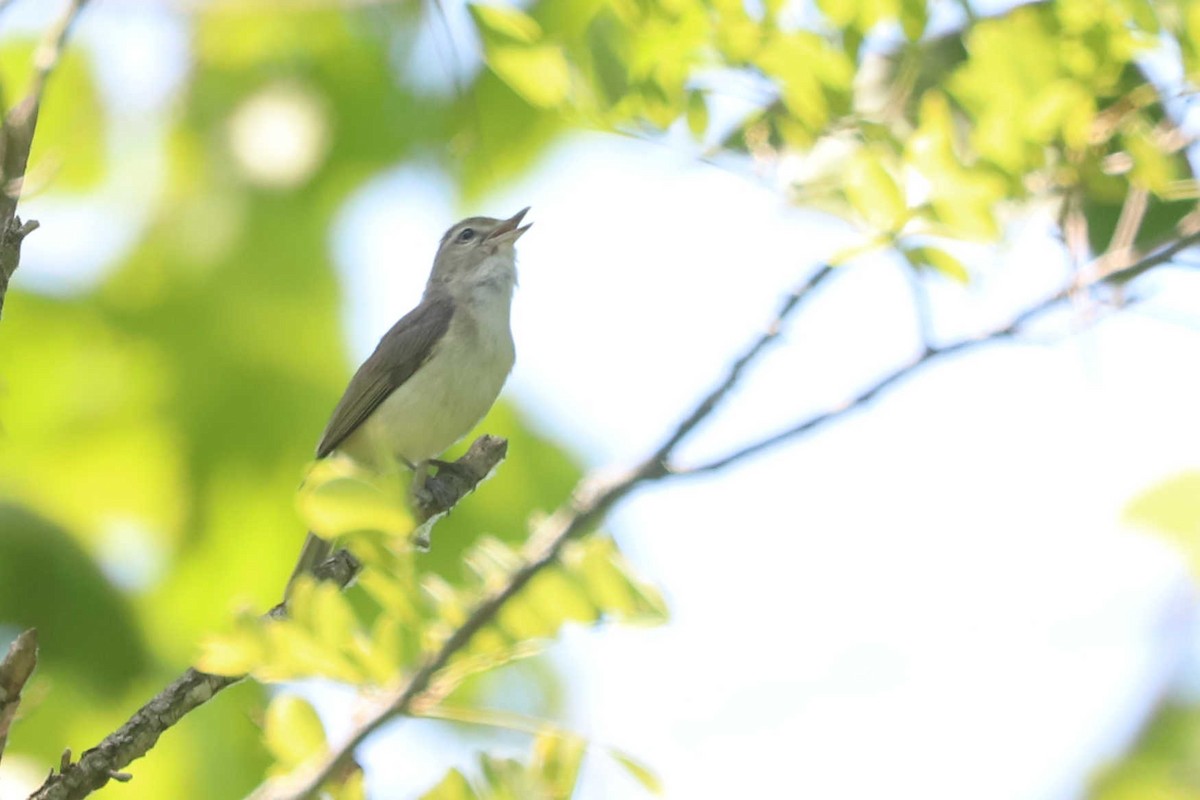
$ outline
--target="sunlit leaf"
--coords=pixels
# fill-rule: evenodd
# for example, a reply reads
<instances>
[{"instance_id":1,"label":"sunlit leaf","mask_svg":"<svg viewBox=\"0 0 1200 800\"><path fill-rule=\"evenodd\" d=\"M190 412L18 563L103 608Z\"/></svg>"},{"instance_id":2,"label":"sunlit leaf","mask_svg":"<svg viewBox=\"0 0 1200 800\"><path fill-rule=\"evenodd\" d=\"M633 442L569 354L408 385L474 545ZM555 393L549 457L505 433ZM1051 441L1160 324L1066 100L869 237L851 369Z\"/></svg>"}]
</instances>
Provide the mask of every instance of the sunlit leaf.
<instances>
[{"instance_id":1,"label":"sunlit leaf","mask_svg":"<svg viewBox=\"0 0 1200 800\"><path fill-rule=\"evenodd\" d=\"M917 268L929 267L941 274L959 283L964 284L969 283L970 277L967 268L954 256L942 249L930 246L905 248L901 251L911 265Z\"/></svg>"},{"instance_id":2,"label":"sunlit leaf","mask_svg":"<svg viewBox=\"0 0 1200 800\"><path fill-rule=\"evenodd\" d=\"M854 74L853 66L844 53L834 49L819 36L806 32L785 33L776 31L755 56L755 62L764 72L778 81L783 103L795 119L810 130L819 130L825 127L832 115L848 109L850 85Z\"/></svg>"},{"instance_id":3,"label":"sunlit leaf","mask_svg":"<svg viewBox=\"0 0 1200 800\"><path fill-rule=\"evenodd\" d=\"M290 623L310 629L316 639L331 648L343 647L349 644L352 632L357 624L346 597L337 585L327 582L319 582L307 576L301 576L294 585L289 600Z\"/></svg>"},{"instance_id":4,"label":"sunlit leaf","mask_svg":"<svg viewBox=\"0 0 1200 800\"><path fill-rule=\"evenodd\" d=\"M761 26L747 13L745 5L741 0L714 0L713 6L718 15L719 21L715 28L718 47L731 64L740 64L750 60L762 43L764 32Z\"/></svg>"},{"instance_id":5,"label":"sunlit leaf","mask_svg":"<svg viewBox=\"0 0 1200 800\"><path fill-rule=\"evenodd\" d=\"M1182 29L1182 33L1178 38L1183 57L1184 67L1190 81L1194 84L1200 81L1200 5L1193 2L1186 2L1181 5L1186 9Z\"/></svg>"},{"instance_id":6,"label":"sunlit leaf","mask_svg":"<svg viewBox=\"0 0 1200 800\"><path fill-rule=\"evenodd\" d=\"M1200 706L1169 700L1161 706L1140 736L1132 751L1120 760L1103 768L1094 778L1087 796L1089 800L1190 800L1200 792L1200 776L1191 768L1200 756Z\"/></svg>"},{"instance_id":7,"label":"sunlit leaf","mask_svg":"<svg viewBox=\"0 0 1200 800\"><path fill-rule=\"evenodd\" d=\"M593 535L581 541L573 542L564 549L561 559L568 576L580 580L590 599L603 614L615 616L629 622L641 622L656 623L665 620L667 614L665 604L657 591L635 578L629 566L618 553L612 540L607 537Z\"/></svg>"},{"instance_id":8,"label":"sunlit leaf","mask_svg":"<svg viewBox=\"0 0 1200 800\"><path fill-rule=\"evenodd\" d=\"M421 795L421 800L478 800L479 796L461 772L456 769L451 769L437 785L425 793Z\"/></svg>"},{"instance_id":9,"label":"sunlit leaf","mask_svg":"<svg viewBox=\"0 0 1200 800\"><path fill-rule=\"evenodd\" d=\"M702 139L708 128L709 120L708 108L703 93L693 90L689 95L686 117L689 130L696 139Z\"/></svg>"},{"instance_id":10,"label":"sunlit leaf","mask_svg":"<svg viewBox=\"0 0 1200 800\"><path fill-rule=\"evenodd\" d=\"M1123 144L1134 161L1130 177L1131 182L1138 186L1161 196L1178 176L1176 172L1175 163L1171 155L1163 151L1161 147L1152 142L1147 132L1139 130L1130 132L1123 137Z\"/></svg>"},{"instance_id":11,"label":"sunlit leaf","mask_svg":"<svg viewBox=\"0 0 1200 800\"><path fill-rule=\"evenodd\" d=\"M558 569L544 570L532 579L523 591L523 595L529 604L540 609L544 609L544 613L554 613L561 621L593 622L601 612L590 600L583 585Z\"/></svg>"},{"instance_id":12,"label":"sunlit leaf","mask_svg":"<svg viewBox=\"0 0 1200 800\"><path fill-rule=\"evenodd\" d=\"M298 507L309 528L320 535L330 538L361 530L375 530L399 536L408 534L415 526L407 506L405 486L399 474L376 475L360 468L347 459L323 459L312 466L297 496Z\"/></svg>"},{"instance_id":13,"label":"sunlit leaf","mask_svg":"<svg viewBox=\"0 0 1200 800\"><path fill-rule=\"evenodd\" d=\"M917 41L924 33L928 20L928 12L926 0L899 0L899 13L901 25L906 37L911 41Z\"/></svg>"},{"instance_id":14,"label":"sunlit leaf","mask_svg":"<svg viewBox=\"0 0 1200 800\"><path fill-rule=\"evenodd\" d=\"M387 615L380 615L374 625L367 641L356 640L355 649L359 662L372 681L377 685L386 685L394 680L408 660L409 654L399 620Z\"/></svg>"},{"instance_id":15,"label":"sunlit leaf","mask_svg":"<svg viewBox=\"0 0 1200 800\"><path fill-rule=\"evenodd\" d=\"M562 731L545 731L536 736L533 745L533 756L530 767L533 772L539 776L544 784L548 797L554 800L568 800L573 795L578 778L581 765L587 750L587 741L582 737Z\"/></svg>"},{"instance_id":16,"label":"sunlit leaf","mask_svg":"<svg viewBox=\"0 0 1200 800\"><path fill-rule=\"evenodd\" d=\"M74 45L65 52L43 94L27 172L27 187L77 191L93 187L104 177L107 133L107 111L104 107L85 52ZM0 46L0 84L11 99L19 98L30 84L33 72L35 42L15 39Z\"/></svg>"},{"instance_id":17,"label":"sunlit leaf","mask_svg":"<svg viewBox=\"0 0 1200 800\"><path fill-rule=\"evenodd\" d=\"M211 674L231 676L243 675L252 671L263 662L267 654L267 646L256 619L241 619L232 632L216 635L210 635L203 640L201 652L196 663L198 669Z\"/></svg>"},{"instance_id":18,"label":"sunlit leaf","mask_svg":"<svg viewBox=\"0 0 1200 800\"><path fill-rule=\"evenodd\" d=\"M661 795L665 792L659 779L649 767L626 752L611 748L607 750L611 757L619 764L649 792L656 795Z\"/></svg>"},{"instance_id":19,"label":"sunlit leaf","mask_svg":"<svg viewBox=\"0 0 1200 800\"><path fill-rule=\"evenodd\" d=\"M498 36L515 43L531 44L542 38L542 29L534 19L515 7L508 6L469 4L468 9L478 25L484 29L484 36Z\"/></svg>"},{"instance_id":20,"label":"sunlit leaf","mask_svg":"<svg viewBox=\"0 0 1200 800\"><path fill-rule=\"evenodd\" d=\"M877 230L893 232L899 230L907 219L908 213L904 196L896 180L885 167L879 154L863 149L851 160L846 177L846 194L851 204L866 221Z\"/></svg>"},{"instance_id":21,"label":"sunlit leaf","mask_svg":"<svg viewBox=\"0 0 1200 800\"><path fill-rule=\"evenodd\" d=\"M516 92L531 104L543 108L557 106L563 102L569 89L570 75L568 64L562 49L554 45L494 45L487 48L485 57L489 66Z\"/></svg>"},{"instance_id":22,"label":"sunlit leaf","mask_svg":"<svg viewBox=\"0 0 1200 800\"><path fill-rule=\"evenodd\" d=\"M238 70L249 69L264 63L284 61L301 53L322 58L335 58L353 43L347 16L334 9L312 7L290 11L286 23L281 23L277 12L267 7L236 7L232 4L211 4L200 13L195 40L196 50L202 64L213 67Z\"/></svg>"},{"instance_id":23,"label":"sunlit leaf","mask_svg":"<svg viewBox=\"0 0 1200 800\"><path fill-rule=\"evenodd\" d=\"M327 782L323 789L323 794L328 794L331 800L367 800L365 774L361 768L356 767L350 770L348 774L336 782Z\"/></svg>"},{"instance_id":24,"label":"sunlit leaf","mask_svg":"<svg viewBox=\"0 0 1200 800\"><path fill-rule=\"evenodd\" d=\"M1148 489L1129 503L1124 512L1125 520L1134 525L1148 528L1161 534L1176 545L1186 554L1194 575L1200 576L1200 470L1181 473Z\"/></svg>"},{"instance_id":25,"label":"sunlit leaf","mask_svg":"<svg viewBox=\"0 0 1200 800\"><path fill-rule=\"evenodd\" d=\"M817 0L816 5L829 21L836 27L846 27L858 17L859 0Z\"/></svg>"},{"instance_id":26,"label":"sunlit leaf","mask_svg":"<svg viewBox=\"0 0 1200 800\"><path fill-rule=\"evenodd\" d=\"M300 697L289 694L282 694L275 697L267 708L264 725L264 740L283 771L293 768L325 752L327 747L324 729L320 719L311 705Z\"/></svg>"}]
</instances>

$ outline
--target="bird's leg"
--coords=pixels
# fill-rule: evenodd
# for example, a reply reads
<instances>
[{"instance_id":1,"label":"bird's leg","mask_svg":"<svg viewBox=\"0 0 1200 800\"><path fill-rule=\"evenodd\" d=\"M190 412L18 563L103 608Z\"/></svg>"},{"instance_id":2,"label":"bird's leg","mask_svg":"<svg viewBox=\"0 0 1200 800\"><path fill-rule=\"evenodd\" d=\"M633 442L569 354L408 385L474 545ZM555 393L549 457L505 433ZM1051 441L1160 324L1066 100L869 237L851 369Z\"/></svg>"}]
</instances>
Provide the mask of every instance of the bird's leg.
<instances>
[{"instance_id":1,"label":"bird's leg","mask_svg":"<svg viewBox=\"0 0 1200 800\"><path fill-rule=\"evenodd\" d=\"M429 469L430 461L424 461L414 464L404 459L405 463L409 466L413 474L408 490L408 495L411 503L417 508L428 505L431 499L429 492L426 488L426 483L429 477Z\"/></svg>"}]
</instances>

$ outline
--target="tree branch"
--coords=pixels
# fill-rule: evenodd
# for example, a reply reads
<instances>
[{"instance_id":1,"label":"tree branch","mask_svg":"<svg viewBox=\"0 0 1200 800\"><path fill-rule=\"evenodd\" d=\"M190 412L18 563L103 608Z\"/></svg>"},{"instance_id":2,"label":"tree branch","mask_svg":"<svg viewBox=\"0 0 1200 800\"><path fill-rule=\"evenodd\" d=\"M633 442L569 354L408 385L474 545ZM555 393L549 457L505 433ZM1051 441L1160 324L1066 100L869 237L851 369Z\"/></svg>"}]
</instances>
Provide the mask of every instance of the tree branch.
<instances>
[{"instance_id":1,"label":"tree branch","mask_svg":"<svg viewBox=\"0 0 1200 800\"><path fill-rule=\"evenodd\" d=\"M1039 302L1019 312L1007 323L985 332L940 346L926 346L918 356L879 379L872 385L841 405L798 422L780 431L706 462L691 466L673 468L672 473L679 475L693 475L717 471L808 433L870 402L881 392L936 360L945 356L1010 337L1031 320L1068 300L1074 293L1105 283L1121 285L1155 267L1169 261L1179 252L1200 243L1200 230L1184 236L1124 268L1106 274L1101 273L1083 284L1073 281Z\"/></svg>"},{"instance_id":2,"label":"tree branch","mask_svg":"<svg viewBox=\"0 0 1200 800\"><path fill-rule=\"evenodd\" d=\"M67 754L58 774L51 774L29 800L77 800L104 786L110 780L129 780L131 775L118 771L150 751L164 732L225 688L241 681L244 676L218 676L189 669L130 717L128 721L99 744L85 752L77 763L71 764ZM466 455L456 462L460 469L439 474L429 479L427 486L437 499L420 513L443 513L473 491L481 481L489 476L503 459L507 450L507 442L497 437L485 436L476 441ZM359 571L358 561L347 550L341 549L313 569L313 573L318 580L333 582L344 589ZM286 607L282 602L267 613L275 618L286 616Z\"/></svg>"},{"instance_id":3,"label":"tree branch","mask_svg":"<svg viewBox=\"0 0 1200 800\"><path fill-rule=\"evenodd\" d=\"M44 90L49 77L61 58L69 32L87 0L70 0L63 13L43 37L34 55L33 74L29 88L23 99L5 115L0 140L0 234L0 315L2 313L9 282L19 263L21 244L26 235L38 227L37 221L22 222L16 214L17 203L20 195Z\"/></svg>"},{"instance_id":4,"label":"tree branch","mask_svg":"<svg viewBox=\"0 0 1200 800\"><path fill-rule=\"evenodd\" d=\"M538 573L555 562L565 543L593 529L611 509L640 486L662 480L716 470L812 430L858 407L930 360L1011 335L1031 319L1069 298L1073 293L1101 282L1124 283L1200 241L1200 232L1192 233L1164 246L1136 263L1083 286L1074 283L1015 315L1008 324L988 332L939 347L927 347L918 358L887 375L846 404L709 463L685 469L671 468L670 460L678 446L721 405L749 367L778 335L782 325L834 270L828 266L821 267L786 298L768 327L729 368L725 376L675 427L647 459L618 479L600 486L585 478L570 501L539 525L530 536L525 563L512 574L506 584L483 598L450 636L354 733L324 760L304 770L266 782L251 796L256 800L304 800L315 797L320 787L348 762L355 748L383 724L408 713L427 691L439 671ZM59 774L51 776L31 800L70 800L82 798L111 779L127 779L119 769L147 752L166 729L221 690L241 678L214 676L190 670L140 710L124 726ZM446 471L430 479L432 501L420 514L429 518L443 513L491 472L503 457L504 440L477 441L463 460L471 461L470 470ZM317 570L318 577L329 575L344 586L358 567L346 551L339 551ZM272 613L285 613L279 606Z\"/></svg>"},{"instance_id":5,"label":"tree branch","mask_svg":"<svg viewBox=\"0 0 1200 800\"><path fill-rule=\"evenodd\" d=\"M7 741L8 733L20 703L22 690L35 668L37 659L37 630L32 628L21 633L12 643L0 664L0 757L2 757Z\"/></svg>"},{"instance_id":6,"label":"tree branch","mask_svg":"<svg viewBox=\"0 0 1200 800\"><path fill-rule=\"evenodd\" d=\"M823 265L786 297L771 323L731 365L724 378L684 417L650 456L624 476L601 487L586 479L577 487L572 500L541 523L530 536L525 563L512 574L506 584L481 600L453 633L374 714L365 720L327 759L292 774L266 782L250 796L254 800L298 800L316 797L320 787L348 763L354 750L375 730L398 716L404 715L428 688L436 673L448 664L451 658L468 644L473 636L493 619L502 606L541 571L555 562L564 545L594 528L615 505L640 486L673 475L666 465L678 445L719 407L747 369L779 334L783 324L834 270L833 266Z\"/></svg>"},{"instance_id":7,"label":"tree branch","mask_svg":"<svg viewBox=\"0 0 1200 800\"><path fill-rule=\"evenodd\" d=\"M812 430L862 405L919 367L935 359L990 341L1010 336L1025 323L1084 288L1075 283L1015 315L1007 325L981 335L936 348L927 347L918 358L886 376L846 404L712 462L687 469L671 469L670 459L679 444L716 410L739 381L744 371L778 334L781 326L799 305L833 270L824 265L786 299L770 325L730 367L722 381L684 418L646 460L620 478L604 486L589 489L588 478L580 484L573 499L538 526L529 539L526 562L512 574L507 583L481 600L462 623L410 678L325 759L289 775L267 781L251 794L249 800L309 800L318 796L319 788L349 762L355 749L384 724L409 713L439 672L537 573L555 562L564 544L594 528L616 504L644 484L719 469ZM1124 269L1105 276L1107 282L1125 281L1169 260L1180 251L1200 241L1200 231L1185 236Z\"/></svg>"},{"instance_id":8,"label":"tree branch","mask_svg":"<svg viewBox=\"0 0 1200 800\"><path fill-rule=\"evenodd\" d=\"M683 439L719 405L739 381L745 368L777 337L782 326L808 296L834 272L835 268L827 264L820 267L798 287L786 297L781 307L768 327L752 344L742 356L733 362L724 380L711 391L675 429L649 459L663 463Z\"/></svg>"}]
</instances>

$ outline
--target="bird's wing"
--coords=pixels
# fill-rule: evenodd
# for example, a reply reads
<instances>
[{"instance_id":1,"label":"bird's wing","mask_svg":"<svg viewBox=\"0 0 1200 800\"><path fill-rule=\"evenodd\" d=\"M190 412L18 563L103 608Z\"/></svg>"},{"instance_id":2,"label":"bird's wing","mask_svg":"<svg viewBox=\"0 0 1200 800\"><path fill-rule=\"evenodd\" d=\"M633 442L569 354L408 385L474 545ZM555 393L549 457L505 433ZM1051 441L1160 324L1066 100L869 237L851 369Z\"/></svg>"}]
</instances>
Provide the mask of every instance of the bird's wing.
<instances>
[{"instance_id":1,"label":"bird's wing","mask_svg":"<svg viewBox=\"0 0 1200 800\"><path fill-rule=\"evenodd\" d=\"M350 436L391 393L411 377L428 359L448 328L454 312L454 302L450 297L441 295L428 298L401 319L384 335L373 353L358 369L336 407L317 447L317 458L324 458Z\"/></svg>"}]
</instances>

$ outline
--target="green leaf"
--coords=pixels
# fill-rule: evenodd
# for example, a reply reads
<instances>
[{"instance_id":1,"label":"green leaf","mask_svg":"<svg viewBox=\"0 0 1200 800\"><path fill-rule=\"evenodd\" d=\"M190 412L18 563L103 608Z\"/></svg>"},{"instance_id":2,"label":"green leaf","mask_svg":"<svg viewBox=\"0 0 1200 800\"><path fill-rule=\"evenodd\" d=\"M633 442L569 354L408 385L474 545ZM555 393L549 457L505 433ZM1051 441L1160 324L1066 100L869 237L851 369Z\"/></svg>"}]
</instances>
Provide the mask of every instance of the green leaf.
<instances>
[{"instance_id":1,"label":"green leaf","mask_svg":"<svg viewBox=\"0 0 1200 800\"><path fill-rule=\"evenodd\" d=\"M1152 136L1148 131L1138 129L1127 133L1121 138L1125 148L1133 160L1133 166L1130 176L1130 182L1162 197L1177 177L1173 156L1165 151L1153 141Z\"/></svg>"},{"instance_id":2,"label":"green leaf","mask_svg":"<svg viewBox=\"0 0 1200 800\"><path fill-rule=\"evenodd\" d=\"M641 622L656 624L665 620L667 616L665 604L656 590L635 577L632 570L620 555L612 539L604 536L593 535L582 540L570 543L563 551L561 559L567 575L581 582L584 589L599 611L627 622Z\"/></svg>"},{"instance_id":3,"label":"green leaf","mask_svg":"<svg viewBox=\"0 0 1200 800\"><path fill-rule=\"evenodd\" d=\"M582 763L587 750L587 740L577 735L561 731L545 731L536 736L533 745L533 757L530 767L531 772L539 777L546 790L546 797L556 800L568 800L573 795Z\"/></svg>"},{"instance_id":4,"label":"green leaf","mask_svg":"<svg viewBox=\"0 0 1200 800\"><path fill-rule=\"evenodd\" d=\"M942 249L930 246L902 248L902 253L912 266L919 269L929 267L941 274L961 284L969 284L970 277L966 267L954 256Z\"/></svg>"},{"instance_id":5,"label":"green leaf","mask_svg":"<svg viewBox=\"0 0 1200 800\"><path fill-rule=\"evenodd\" d=\"M340 588L333 583L316 581L307 576L302 576L295 583L289 600L290 622L313 632L316 640L331 648L343 648L350 644L352 633L358 624L346 597Z\"/></svg>"},{"instance_id":6,"label":"green leaf","mask_svg":"<svg viewBox=\"0 0 1200 800\"><path fill-rule=\"evenodd\" d=\"M456 769L451 769L437 785L425 793L421 795L421 800L479 800L479 796L475 791L462 773Z\"/></svg>"},{"instance_id":7,"label":"green leaf","mask_svg":"<svg viewBox=\"0 0 1200 800\"><path fill-rule=\"evenodd\" d=\"M361 468L348 459L328 457L313 464L297 495L297 506L309 529L327 538L336 538L355 531L374 530L397 536L406 536L415 526L407 506L405 486L398 474L379 475Z\"/></svg>"},{"instance_id":8,"label":"green leaf","mask_svg":"<svg viewBox=\"0 0 1200 800\"><path fill-rule=\"evenodd\" d=\"M365 785L365 776L362 769L356 767L338 781L331 781L326 783L322 790L322 795L328 795L331 800L367 800Z\"/></svg>"},{"instance_id":9,"label":"green leaf","mask_svg":"<svg viewBox=\"0 0 1200 800\"><path fill-rule=\"evenodd\" d=\"M816 6L832 25L838 28L848 27L859 15L859 0L817 0Z\"/></svg>"},{"instance_id":10,"label":"green leaf","mask_svg":"<svg viewBox=\"0 0 1200 800\"><path fill-rule=\"evenodd\" d=\"M1185 71L1188 79L1194 85L1200 82L1200 4L1193 2L1183 3L1186 7L1186 13L1181 33L1177 38L1182 52Z\"/></svg>"},{"instance_id":11,"label":"green leaf","mask_svg":"<svg viewBox=\"0 0 1200 800\"><path fill-rule=\"evenodd\" d=\"M548 45L494 45L485 49L485 60L495 73L519 95L535 107L546 108L558 106L566 99L570 84L570 72L564 52L560 46Z\"/></svg>"},{"instance_id":12,"label":"green leaf","mask_svg":"<svg viewBox=\"0 0 1200 800\"><path fill-rule=\"evenodd\" d=\"M925 30L928 20L928 12L926 0L900 0L899 14L901 26L907 38L914 42L920 39Z\"/></svg>"},{"instance_id":13,"label":"green leaf","mask_svg":"<svg viewBox=\"0 0 1200 800\"><path fill-rule=\"evenodd\" d=\"M74 45L65 51L44 91L28 165L29 185L72 191L86 190L98 184L105 176L106 136L106 110L102 103L87 57ZM35 42L15 39L0 46L0 81L11 103L18 100L32 78Z\"/></svg>"},{"instance_id":14,"label":"green leaf","mask_svg":"<svg viewBox=\"0 0 1200 800\"><path fill-rule=\"evenodd\" d=\"M359 663L374 684L384 686L393 681L408 661L410 653L403 634L403 629L399 620L386 614L381 614L375 621L368 640L364 641L362 637L356 637L354 647Z\"/></svg>"},{"instance_id":15,"label":"green leaf","mask_svg":"<svg viewBox=\"0 0 1200 800\"><path fill-rule=\"evenodd\" d=\"M468 4L468 8L477 25L481 28L485 41L495 36L514 43L533 44L542 38L542 29L534 19L515 7L472 4Z\"/></svg>"},{"instance_id":16,"label":"green leaf","mask_svg":"<svg viewBox=\"0 0 1200 800\"><path fill-rule=\"evenodd\" d=\"M745 4L740 0L713 0L712 5L718 16L714 29L717 47L731 65L740 65L746 63L761 46L764 32L763 27L747 13Z\"/></svg>"},{"instance_id":17,"label":"green leaf","mask_svg":"<svg viewBox=\"0 0 1200 800\"><path fill-rule=\"evenodd\" d=\"M850 161L845 181L846 196L853 208L874 228L880 231L895 233L901 229L908 217L908 211L904 196L898 184L884 164L881 155L869 149L863 149Z\"/></svg>"},{"instance_id":18,"label":"green leaf","mask_svg":"<svg viewBox=\"0 0 1200 800\"><path fill-rule=\"evenodd\" d=\"M704 94L699 91L694 90L689 93L686 117L689 130L696 139L703 139L704 135L708 128L709 116Z\"/></svg>"},{"instance_id":19,"label":"green leaf","mask_svg":"<svg viewBox=\"0 0 1200 800\"><path fill-rule=\"evenodd\" d=\"M1095 776L1087 794L1089 800L1188 800L1200 794L1200 777L1192 767L1200 753L1200 706L1169 699L1160 706L1132 749L1117 762L1106 766Z\"/></svg>"},{"instance_id":20,"label":"green leaf","mask_svg":"<svg viewBox=\"0 0 1200 800\"><path fill-rule=\"evenodd\" d=\"M608 754L620 765L650 793L660 796L664 794L664 789L660 780L649 767L626 752L609 747Z\"/></svg>"},{"instance_id":21,"label":"green leaf","mask_svg":"<svg viewBox=\"0 0 1200 800\"><path fill-rule=\"evenodd\" d=\"M275 758L280 772L286 772L327 751L327 743L323 726L315 710L308 702L297 696L289 694L280 694L272 700L266 711L264 727L264 741Z\"/></svg>"},{"instance_id":22,"label":"green leaf","mask_svg":"<svg viewBox=\"0 0 1200 800\"><path fill-rule=\"evenodd\" d=\"M851 83L855 73L854 65L844 53L835 49L818 35L804 31L788 32L774 31L754 58L755 64L778 84L784 105L794 119L810 131L822 131L834 115L849 109Z\"/></svg>"},{"instance_id":23,"label":"green leaf","mask_svg":"<svg viewBox=\"0 0 1200 800\"><path fill-rule=\"evenodd\" d=\"M1200 469L1178 474L1148 489L1129 503L1124 512L1125 521L1136 526L1148 528L1161 534L1184 552L1195 576L1200 576Z\"/></svg>"},{"instance_id":24,"label":"green leaf","mask_svg":"<svg viewBox=\"0 0 1200 800\"><path fill-rule=\"evenodd\" d=\"M261 623L256 619L248 617L240 617L232 632L206 636L201 643L201 652L196 662L196 667L204 672L217 675L234 676L249 674L265 660L267 652L266 640L261 631Z\"/></svg>"}]
</instances>

